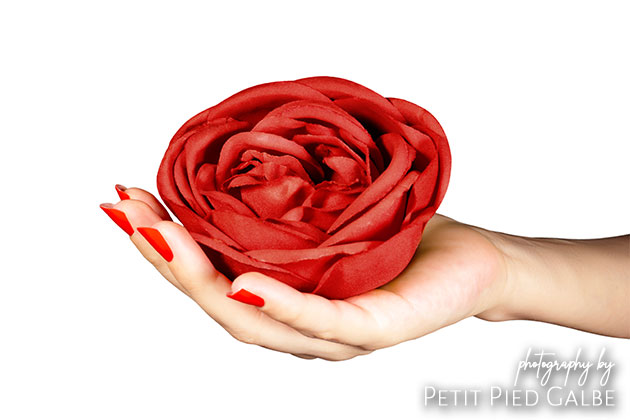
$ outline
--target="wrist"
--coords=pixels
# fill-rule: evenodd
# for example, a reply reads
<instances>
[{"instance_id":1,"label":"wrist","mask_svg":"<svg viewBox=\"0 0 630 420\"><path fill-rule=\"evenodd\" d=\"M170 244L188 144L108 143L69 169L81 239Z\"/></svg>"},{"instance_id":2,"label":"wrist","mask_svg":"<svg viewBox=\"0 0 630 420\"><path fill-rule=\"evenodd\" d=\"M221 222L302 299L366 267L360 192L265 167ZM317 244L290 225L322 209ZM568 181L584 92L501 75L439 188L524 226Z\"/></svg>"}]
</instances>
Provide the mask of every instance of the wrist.
<instances>
[{"instance_id":1,"label":"wrist","mask_svg":"<svg viewBox=\"0 0 630 420\"><path fill-rule=\"evenodd\" d=\"M502 321L523 318L524 306L524 300L515 298L518 296L529 295L522 290L523 273L528 265L524 262L529 258L522 250L528 248L527 239L487 230L472 226L470 227L483 236L492 246L495 250L498 263L497 278L493 281L495 282L493 297L481 311L475 315L482 319L490 321Z\"/></svg>"},{"instance_id":2,"label":"wrist","mask_svg":"<svg viewBox=\"0 0 630 420\"><path fill-rule=\"evenodd\" d=\"M519 237L496 232L483 231L487 238L498 250L504 269L502 294L498 295L493 307L479 314L480 318L497 321L519 319L542 321L602 334L623 337L630 337L630 306L626 304L630 296L630 236L590 240L574 240Z\"/></svg>"},{"instance_id":3,"label":"wrist","mask_svg":"<svg viewBox=\"0 0 630 420\"><path fill-rule=\"evenodd\" d=\"M493 242L499 251L505 267L505 282L504 293L500 296L495 313L497 320L510 320L521 319L538 320L542 317L541 309L545 304L542 300L557 296L553 282L556 277L547 271L554 266L552 255L541 253L540 247L549 249L548 243L546 247L539 239L514 236L496 232L492 232Z\"/></svg>"}]
</instances>

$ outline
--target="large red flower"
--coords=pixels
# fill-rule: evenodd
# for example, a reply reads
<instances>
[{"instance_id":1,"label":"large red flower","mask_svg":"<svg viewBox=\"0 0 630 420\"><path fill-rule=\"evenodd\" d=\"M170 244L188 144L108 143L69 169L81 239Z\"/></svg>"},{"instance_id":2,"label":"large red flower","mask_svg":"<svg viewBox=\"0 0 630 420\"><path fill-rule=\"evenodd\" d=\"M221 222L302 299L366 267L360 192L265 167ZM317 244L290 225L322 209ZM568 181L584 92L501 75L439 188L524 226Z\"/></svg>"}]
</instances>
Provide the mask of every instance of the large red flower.
<instances>
[{"instance_id":1,"label":"large red flower","mask_svg":"<svg viewBox=\"0 0 630 420\"><path fill-rule=\"evenodd\" d=\"M160 166L157 179L159 193L166 204L203 248L217 269L232 279L243 272L259 271L305 292L311 292L330 298L346 298L378 287L392 280L408 265L416 250L427 222L435 213L447 190L451 161L447 139L437 120L423 108L401 99L385 98L359 84L339 78L315 77L294 81L269 83L246 89L191 118L173 137Z\"/></svg>"}]
</instances>

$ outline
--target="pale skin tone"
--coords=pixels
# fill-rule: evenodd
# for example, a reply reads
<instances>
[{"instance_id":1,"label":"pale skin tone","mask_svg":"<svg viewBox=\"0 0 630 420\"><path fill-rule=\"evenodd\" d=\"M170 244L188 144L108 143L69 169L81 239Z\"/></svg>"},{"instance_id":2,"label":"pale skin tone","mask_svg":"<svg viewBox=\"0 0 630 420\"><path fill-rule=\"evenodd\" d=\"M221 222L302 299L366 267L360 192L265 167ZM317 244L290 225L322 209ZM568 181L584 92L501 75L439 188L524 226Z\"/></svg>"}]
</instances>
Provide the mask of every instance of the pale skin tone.
<instances>
[{"instance_id":1,"label":"pale skin tone","mask_svg":"<svg viewBox=\"0 0 630 420\"><path fill-rule=\"evenodd\" d=\"M115 204L114 208L123 211L133 227L152 227L159 230L173 252L173 260L167 263L136 230L130 238L142 255L173 285L192 299L210 316L238 340L305 358L320 358L328 360L345 360L422 336L470 316L492 321L527 319L552 323L604 335L630 338L630 235L594 240L567 240L516 237L463 224L440 215L434 216L427 225L420 245L408 268L395 279L381 288L343 300L329 300L319 296L300 292L274 279L259 273L246 273L231 281L217 271L184 227L172 221L163 206L153 195L139 188L130 188L125 191L131 198ZM263 298L265 304L260 308L230 299L225 295L244 289Z\"/></svg>"}]
</instances>

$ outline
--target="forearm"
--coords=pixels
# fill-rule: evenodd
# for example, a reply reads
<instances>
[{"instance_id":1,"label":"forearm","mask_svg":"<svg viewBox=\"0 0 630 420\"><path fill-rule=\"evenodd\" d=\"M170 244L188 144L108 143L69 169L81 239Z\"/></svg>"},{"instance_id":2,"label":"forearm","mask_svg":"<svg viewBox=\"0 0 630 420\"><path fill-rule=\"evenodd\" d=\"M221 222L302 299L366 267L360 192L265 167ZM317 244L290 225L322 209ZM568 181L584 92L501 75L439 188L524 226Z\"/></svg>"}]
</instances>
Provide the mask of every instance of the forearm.
<instances>
[{"instance_id":1,"label":"forearm","mask_svg":"<svg viewBox=\"0 0 630 420\"><path fill-rule=\"evenodd\" d=\"M502 300L497 311L505 319L528 319L542 321L606 335L630 338L630 235L596 240L568 240L518 237L504 234L491 233L493 241L504 256L506 279Z\"/></svg>"}]
</instances>

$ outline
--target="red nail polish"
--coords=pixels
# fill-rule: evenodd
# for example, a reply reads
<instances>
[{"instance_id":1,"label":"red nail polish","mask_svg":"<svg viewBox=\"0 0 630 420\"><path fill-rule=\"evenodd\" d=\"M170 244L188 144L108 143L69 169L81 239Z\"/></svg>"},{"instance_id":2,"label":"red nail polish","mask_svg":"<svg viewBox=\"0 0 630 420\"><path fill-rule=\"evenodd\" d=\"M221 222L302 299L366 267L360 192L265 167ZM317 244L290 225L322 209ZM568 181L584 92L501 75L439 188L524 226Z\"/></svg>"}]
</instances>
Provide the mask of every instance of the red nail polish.
<instances>
[{"instance_id":1,"label":"red nail polish","mask_svg":"<svg viewBox=\"0 0 630 420\"><path fill-rule=\"evenodd\" d=\"M125 192L126 188L126 187L120 184L116 184L115 187L116 191L118 194L121 200L126 200L130 199L130 198L129 194Z\"/></svg>"},{"instance_id":2,"label":"red nail polish","mask_svg":"<svg viewBox=\"0 0 630 420\"><path fill-rule=\"evenodd\" d=\"M241 289L235 293L228 293L226 296L240 302L260 307L264 306L264 299L244 289Z\"/></svg>"},{"instance_id":3,"label":"red nail polish","mask_svg":"<svg viewBox=\"0 0 630 420\"><path fill-rule=\"evenodd\" d=\"M113 208L112 204L104 203L99 206L115 223L129 235L131 236L134 232L133 228L127 218L124 212L120 210Z\"/></svg>"},{"instance_id":4,"label":"red nail polish","mask_svg":"<svg viewBox=\"0 0 630 420\"><path fill-rule=\"evenodd\" d=\"M173 258L173 253L169 246L160 232L156 229L148 227L138 227L137 230L151 245L167 262L171 262Z\"/></svg>"}]
</instances>

